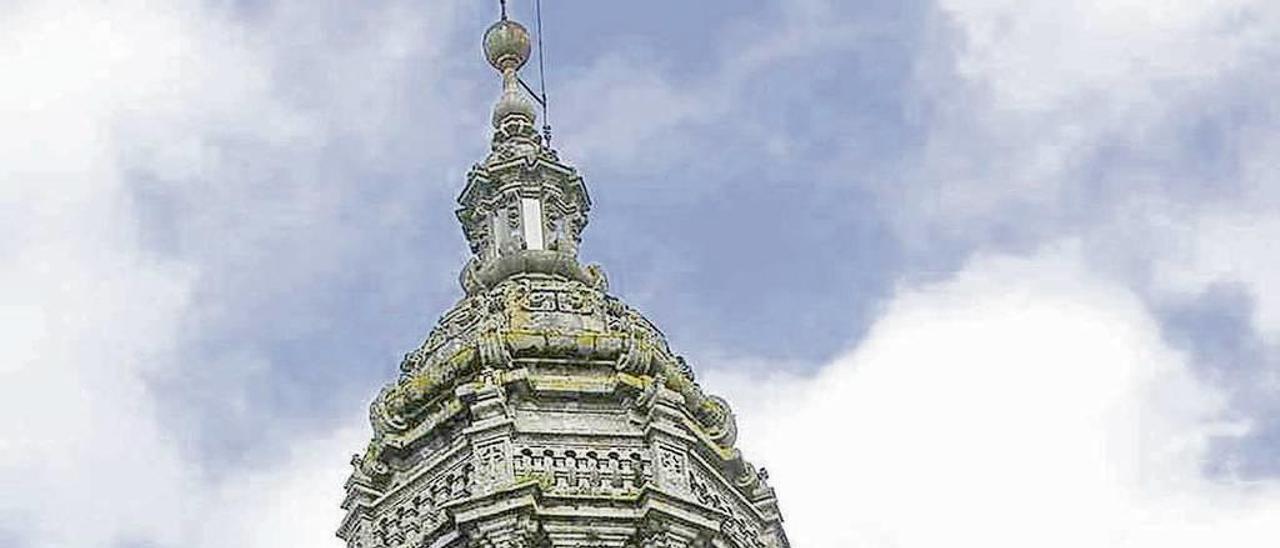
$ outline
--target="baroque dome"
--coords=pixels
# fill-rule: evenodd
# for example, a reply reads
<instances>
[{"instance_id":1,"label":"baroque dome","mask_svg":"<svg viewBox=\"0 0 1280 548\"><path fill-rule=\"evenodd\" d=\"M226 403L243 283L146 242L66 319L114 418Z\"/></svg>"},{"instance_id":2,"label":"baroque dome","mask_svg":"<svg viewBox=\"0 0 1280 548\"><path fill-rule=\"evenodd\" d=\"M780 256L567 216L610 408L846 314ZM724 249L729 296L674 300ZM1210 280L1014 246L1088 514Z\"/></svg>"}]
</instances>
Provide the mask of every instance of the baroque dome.
<instances>
[{"instance_id":1,"label":"baroque dome","mask_svg":"<svg viewBox=\"0 0 1280 548\"><path fill-rule=\"evenodd\" d=\"M468 171L456 213L471 252L459 278L464 294L400 364L398 376L381 390L368 409L373 435L364 451L354 457L342 507L347 512L337 532L350 548L789 548L776 496L766 473L746 460L735 444L738 427L727 401L703 390L686 360L671 350L660 328L611 292L601 266L579 262L578 250L592 204L580 173L561 159L535 128L535 108L523 91L516 71L529 60L531 42L526 28L504 18L487 29L483 42L486 59L502 74L503 91L494 110L491 153Z\"/></svg>"}]
</instances>

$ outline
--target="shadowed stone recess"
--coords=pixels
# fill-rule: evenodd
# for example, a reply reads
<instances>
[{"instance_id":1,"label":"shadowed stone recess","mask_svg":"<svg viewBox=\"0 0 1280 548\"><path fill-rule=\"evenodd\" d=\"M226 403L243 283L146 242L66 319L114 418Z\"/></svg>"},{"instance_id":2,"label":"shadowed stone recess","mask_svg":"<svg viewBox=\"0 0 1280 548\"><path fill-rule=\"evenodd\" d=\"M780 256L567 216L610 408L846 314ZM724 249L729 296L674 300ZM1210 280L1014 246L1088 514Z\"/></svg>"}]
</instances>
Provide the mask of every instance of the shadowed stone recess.
<instances>
[{"instance_id":1,"label":"shadowed stone recess","mask_svg":"<svg viewBox=\"0 0 1280 548\"><path fill-rule=\"evenodd\" d=\"M671 351L660 329L612 294L600 266L580 264L576 254L591 202L580 174L562 161L537 132L535 108L519 87L517 72L530 56L529 37L524 27L505 18L491 26L483 41L487 59L503 76L503 92L494 110L494 133L490 155L470 170L457 213L473 255L459 277L466 296L444 315L422 345L405 356L398 379L384 388L370 407L373 441L355 458L342 506L347 512L337 534L352 548L446 548L471 547L789 548L774 493L763 470L756 470L734 446L737 426L725 400L703 392L685 360Z\"/></svg>"}]
</instances>

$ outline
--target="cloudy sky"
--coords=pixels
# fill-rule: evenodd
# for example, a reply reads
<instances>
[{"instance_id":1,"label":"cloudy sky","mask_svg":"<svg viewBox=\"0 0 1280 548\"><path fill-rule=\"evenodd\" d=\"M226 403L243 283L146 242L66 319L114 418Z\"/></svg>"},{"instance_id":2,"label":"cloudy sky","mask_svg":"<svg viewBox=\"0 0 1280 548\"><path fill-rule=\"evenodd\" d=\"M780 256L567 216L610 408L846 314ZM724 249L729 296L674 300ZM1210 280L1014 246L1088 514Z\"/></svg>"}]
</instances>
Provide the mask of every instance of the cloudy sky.
<instances>
[{"instance_id":1,"label":"cloudy sky","mask_svg":"<svg viewBox=\"0 0 1280 548\"><path fill-rule=\"evenodd\" d=\"M769 469L796 547L1077 546L1127 547L1274 546L1280 536L1280 60L1280 5L1270 0L736 0L732 2L547 0L544 12L556 148L584 172L596 203L582 255L606 266L615 292L653 318L698 371L704 387L734 403L749 456ZM467 252L451 212L466 169L487 151L489 109L499 83L479 54L479 37L497 11L489 1L75 2L0 0L0 545L11 547L332 546L347 459L367 440L366 404L460 292L455 278ZM515 0L515 17L530 21L528 2Z\"/></svg>"}]
</instances>

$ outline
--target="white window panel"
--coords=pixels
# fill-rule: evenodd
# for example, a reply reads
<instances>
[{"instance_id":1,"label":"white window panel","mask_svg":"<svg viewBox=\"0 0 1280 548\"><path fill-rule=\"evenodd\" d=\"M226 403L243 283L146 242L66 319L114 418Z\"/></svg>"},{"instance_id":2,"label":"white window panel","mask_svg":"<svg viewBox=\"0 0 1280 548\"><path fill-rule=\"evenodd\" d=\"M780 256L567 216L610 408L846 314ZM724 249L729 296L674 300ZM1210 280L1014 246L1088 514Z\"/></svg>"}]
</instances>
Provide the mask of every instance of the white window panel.
<instances>
[{"instance_id":1,"label":"white window panel","mask_svg":"<svg viewBox=\"0 0 1280 548\"><path fill-rule=\"evenodd\" d=\"M537 199L533 198L521 198L522 222L523 231L527 249L536 250L540 250L544 249L544 239L541 202Z\"/></svg>"}]
</instances>

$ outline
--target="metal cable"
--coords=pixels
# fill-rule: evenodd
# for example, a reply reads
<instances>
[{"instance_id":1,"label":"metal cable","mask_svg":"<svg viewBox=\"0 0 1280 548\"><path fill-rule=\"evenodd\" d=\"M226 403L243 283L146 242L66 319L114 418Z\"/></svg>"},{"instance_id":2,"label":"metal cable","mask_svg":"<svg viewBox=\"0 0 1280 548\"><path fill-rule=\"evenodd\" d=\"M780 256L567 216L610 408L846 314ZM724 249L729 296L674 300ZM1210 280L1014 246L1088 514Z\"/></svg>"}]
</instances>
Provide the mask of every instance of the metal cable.
<instances>
[{"instance_id":1,"label":"metal cable","mask_svg":"<svg viewBox=\"0 0 1280 548\"><path fill-rule=\"evenodd\" d=\"M547 98L544 59L543 32L541 5L541 0L534 0L535 14L535 20L537 36L538 57L541 101L543 109L543 119L544 123L543 128L544 138L549 146L551 139L551 128L549 114L549 104Z\"/></svg>"}]
</instances>

